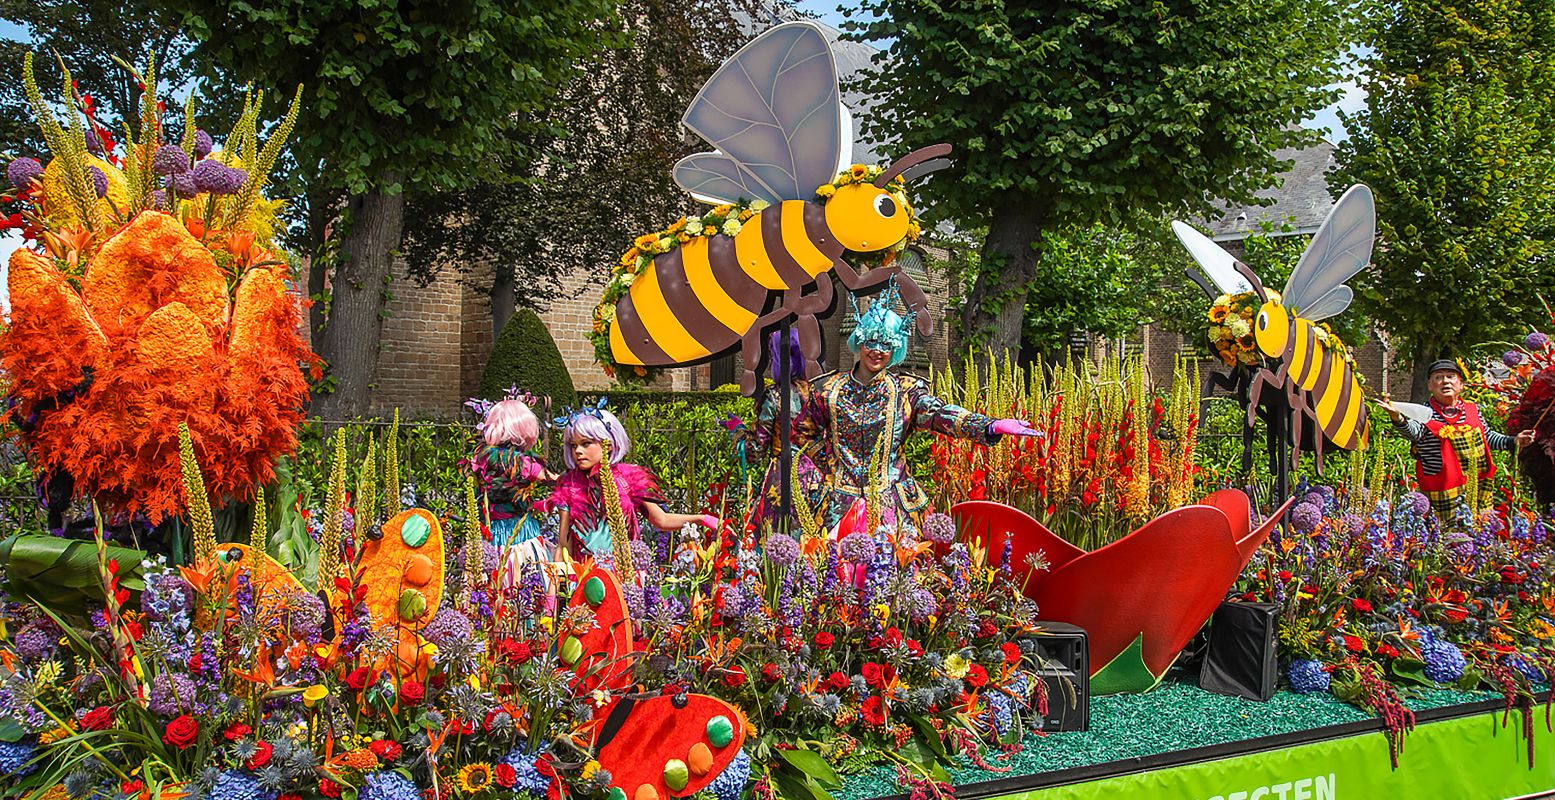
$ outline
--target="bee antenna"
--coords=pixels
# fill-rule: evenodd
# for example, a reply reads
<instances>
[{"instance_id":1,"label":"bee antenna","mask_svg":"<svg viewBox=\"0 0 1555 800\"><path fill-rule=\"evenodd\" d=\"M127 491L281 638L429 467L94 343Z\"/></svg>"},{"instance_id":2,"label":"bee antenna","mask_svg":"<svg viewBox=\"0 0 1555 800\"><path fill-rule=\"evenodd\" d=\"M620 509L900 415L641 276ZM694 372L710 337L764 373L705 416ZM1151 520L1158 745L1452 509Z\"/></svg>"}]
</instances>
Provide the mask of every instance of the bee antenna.
<instances>
[{"instance_id":1,"label":"bee antenna","mask_svg":"<svg viewBox=\"0 0 1555 800\"><path fill-rule=\"evenodd\" d=\"M1239 260L1234 262L1234 269L1250 282L1261 300L1267 302L1268 298L1266 290L1261 281L1253 270L1247 265Z\"/></svg>"},{"instance_id":2,"label":"bee antenna","mask_svg":"<svg viewBox=\"0 0 1555 800\"><path fill-rule=\"evenodd\" d=\"M899 175L914 167L934 159L940 159L949 156L953 149L950 144L942 143L925 147L911 152L894 162L874 180L873 185L878 188L883 188Z\"/></svg>"}]
</instances>

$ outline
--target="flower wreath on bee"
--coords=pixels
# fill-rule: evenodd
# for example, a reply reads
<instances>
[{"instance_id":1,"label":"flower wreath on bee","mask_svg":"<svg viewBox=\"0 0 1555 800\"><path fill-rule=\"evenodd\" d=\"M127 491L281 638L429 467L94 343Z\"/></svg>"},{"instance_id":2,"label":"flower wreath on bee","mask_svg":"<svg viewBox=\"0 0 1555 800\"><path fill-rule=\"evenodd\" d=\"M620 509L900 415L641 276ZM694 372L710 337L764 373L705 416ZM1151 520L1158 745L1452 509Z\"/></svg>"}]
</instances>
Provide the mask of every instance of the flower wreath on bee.
<instances>
[{"instance_id":1,"label":"flower wreath on bee","mask_svg":"<svg viewBox=\"0 0 1555 800\"><path fill-rule=\"evenodd\" d=\"M595 359L608 376L625 385L650 383L662 373L663 367L627 366L617 364L611 353L610 332L617 304L628 292L635 279L652 265L655 258L699 237L710 238L717 235L736 236L751 219L771 205L767 200L741 201L717 205L700 216L682 217L667 228L639 236L613 267L594 312L589 338L594 348ZM843 258L860 269L872 269L890 264L904 249L921 236L921 222L907 198L905 180L899 175L890 182L889 189L894 199L908 211L910 220L907 236L893 247L869 253L847 252ZM815 202L824 206L840 187L857 183L873 183L886 168L856 164L834 176L834 180L817 188Z\"/></svg>"},{"instance_id":2,"label":"flower wreath on bee","mask_svg":"<svg viewBox=\"0 0 1555 800\"><path fill-rule=\"evenodd\" d=\"M1263 357L1256 343L1254 327L1259 310L1265 301L1254 292L1249 291L1233 295L1222 294L1216 298L1207 312L1207 337L1216 354L1226 365L1234 368L1255 366L1261 362ZM1314 333L1324 348L1335 353L1352 367L1358 379L1365 380L1355 366L1353 351L1328 323L1313 323ZM1269 289L1268 299L1276 302L1280 300L1279 292Z\"/></svg>"}]
</instances>

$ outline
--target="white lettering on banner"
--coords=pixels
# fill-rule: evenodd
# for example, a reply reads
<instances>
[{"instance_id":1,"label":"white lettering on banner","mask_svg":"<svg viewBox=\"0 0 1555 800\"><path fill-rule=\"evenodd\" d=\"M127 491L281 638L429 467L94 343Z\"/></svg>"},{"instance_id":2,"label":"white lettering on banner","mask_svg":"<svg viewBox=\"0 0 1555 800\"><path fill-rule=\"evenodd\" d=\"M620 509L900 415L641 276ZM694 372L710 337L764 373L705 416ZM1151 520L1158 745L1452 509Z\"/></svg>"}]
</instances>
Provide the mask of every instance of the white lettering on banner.
<instances>
[{"instance_id":1,"label":"white lettering on banner","mask_svg":"<svg viewBox=\"0 0 1555 800\"><path fill-rule=\"evenodd\" d=\"M1337 800L1335 774L1331 773L1326 776L1322 775L1247 789L1238 790L1212 796L1206 800Z\"/></svg>"}]
</instances>

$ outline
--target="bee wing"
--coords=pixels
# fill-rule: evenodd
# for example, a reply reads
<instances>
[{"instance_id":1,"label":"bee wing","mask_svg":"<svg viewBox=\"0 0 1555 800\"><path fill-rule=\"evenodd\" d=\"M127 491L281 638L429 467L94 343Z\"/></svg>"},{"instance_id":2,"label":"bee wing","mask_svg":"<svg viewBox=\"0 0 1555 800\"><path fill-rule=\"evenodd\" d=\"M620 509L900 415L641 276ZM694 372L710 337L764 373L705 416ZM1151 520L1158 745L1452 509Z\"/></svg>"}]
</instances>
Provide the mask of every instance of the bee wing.
<instances>
[{"instance_id":1,"label":"bee wing","mask_svg":"<svg viewBox=\"0 0 1555 800\"><path fill-rule=\"evenodd\" d=\"M833 179L846 136L833 52L820 27L811 22L793 22L773 27L743 47L716 71L689 104L682 123L714 146L727 161L714 171L720 178L709 182L707 164L694 157L682 160L675 168L675 180L687 191L709 197L738 188L746 199L761 199L771 202L811 199L817 188ZM729 167L738 172L741 180L734 180L727 173Z\"/></svg>"},{"instance_id":2,"label":"bee wing","mask_svg":"<svg viewBox=\"0 0 1555 800\"><path fill-rule=\"evenodd\" d=\"M1344 311L1349 306L1353 299L1353 292L1348 286L1340 285L1331 290L1320 298L1307 306L1300 308L1300 316L1311 321L1319 321L1336 315Z\"/></svg>"},{"instance_id":3,"label":"bee wing","mask_svg":"<svg viewBox=\"0 0 1555 800\"><path fill-rule=\"evenodd\" d=\"M685 157L675 164L673 174L675 181L698 201L709 203L732 203L742 198L749 199L761 198L773 202L768 189L732 159L716 153L702 153Z\"/></svg>"},{"instance_id":4,"label":"bee wing","mask_svg":"<svg viewBox=\"0 0 1555 800\"><path fill-rule=\"evenodd\" d=\"M1336 203L1303 254L1285 287L1282 302L1287 307L1300 310L1303 317L1311 318L1304 309L1314 306L1364 267L1369 261L1375 237L1375 212L1372 192L1365 184L1356 184L1348 189Z\"/></svg>"},{"instance_id":5,"label":"bee wing","mask_svg":"<svg viewBox=\"0 0 1555 800\"><path fill-rule=\"evenodd\" d=\"M1236 260L1233 256L1194 228L1180 221L1172 221L1172 228L1177 237L1201 268L1205 275L1225 294L1232 295L1253 291L1253 286L1234 267Z\"/></svg>"}]
</instances>

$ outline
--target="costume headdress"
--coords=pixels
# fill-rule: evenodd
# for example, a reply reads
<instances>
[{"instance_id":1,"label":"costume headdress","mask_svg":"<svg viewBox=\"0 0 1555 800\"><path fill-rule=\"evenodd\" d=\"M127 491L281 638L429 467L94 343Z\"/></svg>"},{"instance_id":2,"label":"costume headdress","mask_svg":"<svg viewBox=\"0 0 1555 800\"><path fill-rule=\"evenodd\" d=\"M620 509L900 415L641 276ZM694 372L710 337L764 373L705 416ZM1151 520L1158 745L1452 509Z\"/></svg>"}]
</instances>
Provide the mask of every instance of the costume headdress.
<instances>
[{"instance_id":1,"label":"costume headdress","mask_svg":"<svg viewBox=\"0 0 1555 800\"><path fill-rule=\"evenodd\" d=\"M585 404L577 409L566 407L562 415L553 418L552 427L558 431L565 431L579 416L591 416L601 420L605 420L605 414L608 401L608 397L602 397L593 405Z\"/></svg>"},{"instance_id":2,"label":"costume headdress","mask_svg":"<svg viewBox=\"0 0 1555 800\"><path fill-rule=\"evenodd\" d=\"M893 309L901 298L895 277L892 277L865 313L860 313L857 298L849 295L851 312L857 323L848 340L849 348L856 353L864 346L891 352L890 366L896 367L906 359L910 334L917 313L909 309L905 317Z\"/></svg>"},{"instance_id":3,"label":"costume headdress","mask_svg":"<svg viewBox=\"0 0 1555 800\"><path fill-rule=\"evenodd\" d=\"M508 387L500 401L495 401L482 398L468 398L463 405L482 419L476 426L477 435L483 434L486 426L485 418L494 406L499 402L510 400L517 400L532 408L539 406L542 399L527 391L521 391L515 386Z\"/></svg>"}]
</instances>

